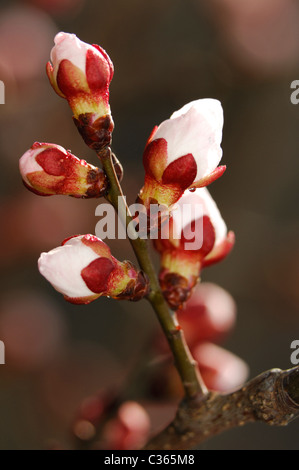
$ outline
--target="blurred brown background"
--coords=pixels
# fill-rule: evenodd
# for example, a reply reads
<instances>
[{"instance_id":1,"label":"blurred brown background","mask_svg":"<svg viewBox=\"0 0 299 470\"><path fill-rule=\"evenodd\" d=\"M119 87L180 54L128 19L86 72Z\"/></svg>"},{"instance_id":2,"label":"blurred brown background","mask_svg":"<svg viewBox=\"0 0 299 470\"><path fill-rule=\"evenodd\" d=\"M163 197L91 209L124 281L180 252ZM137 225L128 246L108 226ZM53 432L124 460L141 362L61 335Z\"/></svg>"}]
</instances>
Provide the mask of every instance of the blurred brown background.
<instances>
[{"instance_id":1,"label":"blurred brown background","mask_svg":"<svg viewBox=\"0 0 299 470\"><path fill-rule=\"evenodd\" d=\"M117 389L128 376L157 322L146 301L138 304L116 303L103 299L85 307L67 304L39 274L36 263L40 253L58 246L64 238L74 234L94 232L97 219L94 214L98 201L81 201L63 197L38 198L24 189L18 170L18 160L35 140L60 144L78 156L97 164L95 155L85 147L71 120L71 113L66 103L53 92L44 71L57 31L73 32L83 41L99 44L107 50L115 66L115 74L111 86L111 107L116 126L113 136L113 148L125 167L124 188L130 203L134 201L143 181L142 151L152 128L186 103L198 98L211 97L221 99L224 109L223 163L228 167L226 174L210 188L229 228L236 232L237 244L231 256L221 264L206 270L202 279L218 283L232 294L238 305L237 327L225 343L225 347L241 357L250 365L251 377L271 367L290 368L291 342L299 337L299 249L298 234L299 106L290 104L291 82L299 78L299 2L294 0L153 0L147 3L136 0L51 0L2 1L0 5L0 78L6 85L6 104L0 106L1 199L0 206L1 225L0 238L1 273L0 338L6 345L6 366L0 366L0 449L46 448L56 438L65 444L75 410L83 398L106 386ZM257 424L226 433L203 445L201 449L298 449L299 422L294 422L287 428L276 429ZM134 258L127 242L112 241L110 245L115 256L121 259ZM139 398L138 383L130 396Z\"/></svg>"}]
</instances>

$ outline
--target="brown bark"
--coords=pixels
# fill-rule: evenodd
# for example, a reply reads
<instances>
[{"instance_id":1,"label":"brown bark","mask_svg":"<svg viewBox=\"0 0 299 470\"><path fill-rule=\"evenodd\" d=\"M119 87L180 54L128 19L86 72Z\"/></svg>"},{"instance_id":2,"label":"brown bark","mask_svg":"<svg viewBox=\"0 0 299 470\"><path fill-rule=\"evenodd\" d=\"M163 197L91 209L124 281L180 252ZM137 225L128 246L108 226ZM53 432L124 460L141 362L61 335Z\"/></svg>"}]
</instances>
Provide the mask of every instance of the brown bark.
<instances>
[{"instance_id":1,"label":"brown bark","mask_svg":"<svg viewBox=\"0 0 299 470\"><path fill-rule=\"evenodd\" d=\"M196 447L206 440L231 428L242 426L250 422L261 421L270 425L285 426L299 415L299 367L284 371L273 369L263 373L246 384L240 389L225 396L215 392L211 392L197 400L185 400L180 404L175 418L169 426L147 444L145 449L158 450L188 450Z\"/></svg>"}]
</instances>

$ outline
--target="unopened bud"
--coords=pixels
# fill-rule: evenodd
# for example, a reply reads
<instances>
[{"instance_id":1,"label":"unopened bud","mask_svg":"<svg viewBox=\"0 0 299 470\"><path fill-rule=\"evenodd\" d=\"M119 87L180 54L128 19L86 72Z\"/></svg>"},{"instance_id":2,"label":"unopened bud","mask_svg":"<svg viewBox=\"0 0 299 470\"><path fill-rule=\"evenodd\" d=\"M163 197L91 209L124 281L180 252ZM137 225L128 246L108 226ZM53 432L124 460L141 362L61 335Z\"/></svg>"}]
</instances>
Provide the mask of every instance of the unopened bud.
<instances>
[{"instance_id":1,"label":"unopened bud","mask_svg":"<svg viewBox=\"0 0 299 470\"><path fill-rule=\"evenodd\" d=\"M110 297L115 299L138 300L147 295L149 288L149 284L146 276L135 268L131 262L120 262L112 256L109 247L100 239L92 235L81 235L67 239L62 246L54 249L48 253L42 253L38 262L39 269L41 273L53 286L56 290L64 295L65 299L73 303L80 304L87 304L96 299L102 296Z\"/></svg>"},{"instance_id":2,"label":"unopened bud","mask_svg":"<svg viewBox=\"0 0 299 470\"><path fill-rule=\"evenodd\" d=\"M100 169L73 155L62 147L55 144L43 143L36 142L21 158L19 164L20 172L25 186L34 193L44 196L57 195L67 195L80 198L86 198L99 197L104 195L109 187L105 173Z\"/></svg>"},{"instance_id":3,"label":"unopened bud","mask_svg":"<svg viewBox=\"0 0 299 470\"><path fill-rule=\"evenodd\" d=\"M168 238L163 236L163 226L160 238L154 241L154 245L161 256L160 284L165 297L173 311L181 308L191 295L192 290L198 281L203 267L221 260L227 256L234 244L234 232L227 233L227 227L214 201L206 188L201 188L191 192L187 190L177 204L177 208L173 212L170 222ZM196 206L202 210L188 210ZM197 212L198 219L194 218Z\"/></svg>"},{"instance_id":4,"label":"unopened bud","mask_svg":"<svg viewBox=\"0 0 299 470\"><path fill-rule=\"evenodd\" d=\"M111 116L109 102L109 87L114 72L113 65L108 55L100 46L88 44L78 39L76 35L61 32L55 36L55 45L51 52L51 61L47 65L47 73L52 86L61 97L66 98L73 112L74 121L80 133L88 146L98 151L110 144L114 124Z\"/></svg>"},{"instance_id":5,"label":"unopened bud","mask_svg":"<svg viewBox=\"0 0 299 470\"><path fill-rule=\"evenodd\" d=\"M206 186L221 176L227 167L223 166L217 167L222 157L222 150L220 146L222 137L223 117L223 112L220 101L213 99L201 99L187 104L168 119L155 128L150 136L144 151L143 160L145 171L145 180L144 185L138 197L148 209L152 201L170 207L177 202L186 189Z\"/></svg>"}]
</instances>

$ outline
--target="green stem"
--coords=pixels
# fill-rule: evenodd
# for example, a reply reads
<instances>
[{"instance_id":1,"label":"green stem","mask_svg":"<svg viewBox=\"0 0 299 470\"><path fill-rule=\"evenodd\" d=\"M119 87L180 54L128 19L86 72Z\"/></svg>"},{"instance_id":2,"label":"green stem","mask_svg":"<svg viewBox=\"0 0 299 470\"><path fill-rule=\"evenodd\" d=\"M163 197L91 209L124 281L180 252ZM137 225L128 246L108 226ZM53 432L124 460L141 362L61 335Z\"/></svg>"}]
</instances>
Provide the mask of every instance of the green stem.
<instances>
[{"instance_id":1,"label":"green stem","mask_svg":"<svg viewBox=\"0 0 299 470\"><path fill-rule=\"evenodd\" d=\"M114 207L122 221L131 232L129 235L129 239L141 269L145 272L148 277L150 284L150 291L148 299L154 309L168 342L174 357L176 367L181 378L184 387L186 398L192 399L204 396L207 392L197 367L197 363L193 359L185 340L183 332L178 324L175 313L170 311L161 291L158 280L149 252L147 240L138 237L137 233L132 233L133 229L132 218L129 212L124 195L113 166L110 148L106 148L98 155L102 162L102 164L110 183L110 187L107 198Z\"/></svg>"}]
</instances>

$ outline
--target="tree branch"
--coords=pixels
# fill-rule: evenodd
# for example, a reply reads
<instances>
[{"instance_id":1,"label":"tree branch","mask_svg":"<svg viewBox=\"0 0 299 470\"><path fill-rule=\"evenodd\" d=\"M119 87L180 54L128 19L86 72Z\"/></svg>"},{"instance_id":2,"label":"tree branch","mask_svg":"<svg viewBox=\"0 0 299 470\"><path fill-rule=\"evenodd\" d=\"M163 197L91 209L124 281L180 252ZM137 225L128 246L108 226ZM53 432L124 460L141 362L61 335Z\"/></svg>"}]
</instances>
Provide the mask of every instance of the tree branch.
<instances>
[{"instance_id":1,"label":"tree branch","mask_svg":"<svg viewBox=\"0 0 299 470\"><path fill-rule=\"evenodd\" d=\"M175 418L169 426L148 443L145 449L156 450L188 450L196 447L204 441L231 428L242 426L251 422L261 421L269 425L285 426L299 415L299 367L284 371L273 369L263 373L246 384L239 390L227 395L211 392L203 398L192 402L182 401L179 407Z\"/></svg>"}]
</instances>

